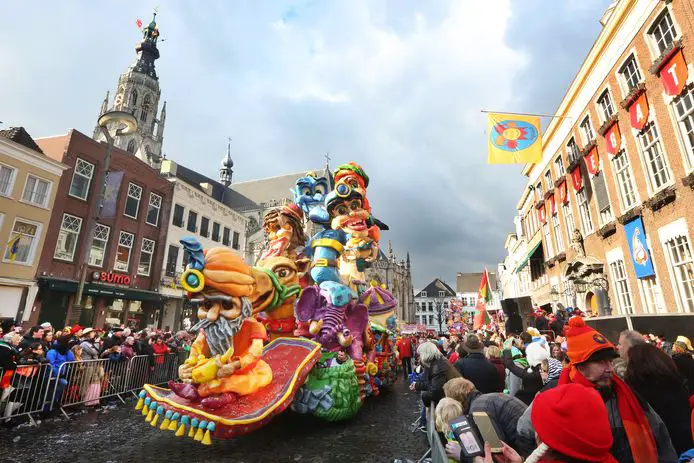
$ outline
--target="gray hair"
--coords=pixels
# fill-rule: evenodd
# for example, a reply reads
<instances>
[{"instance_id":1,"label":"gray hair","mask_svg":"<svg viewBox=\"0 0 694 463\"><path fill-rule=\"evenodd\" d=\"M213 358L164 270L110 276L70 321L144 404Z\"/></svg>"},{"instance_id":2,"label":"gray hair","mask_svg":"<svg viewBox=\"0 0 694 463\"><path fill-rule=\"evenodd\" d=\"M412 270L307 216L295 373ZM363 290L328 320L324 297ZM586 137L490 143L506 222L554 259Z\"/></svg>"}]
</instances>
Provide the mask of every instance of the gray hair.
<instances>
[{"instance_id":1,"label":"gray hair","mask_svg":"<svg viewBox=\"0 0 694 463\"><path fill-rule=\"evenodd\" d=\"M640 332L633 330L625 330L621 332L619 337L620 343L626 344L629 349L636 345L645 343L643 336Z\"/></svg>"},{"instance_id":2,"label":"gray hair","mask_svg":"<svg viewBox=\"0 0 694 463\"><path fill-rule=\"evenodd\" d=\"M421 363L425 366L429 366L434 363L437 359L444 357L433 342L428 341L419 345L417 349L417 354L419 355Z\"/></svg>"}]
</instances>

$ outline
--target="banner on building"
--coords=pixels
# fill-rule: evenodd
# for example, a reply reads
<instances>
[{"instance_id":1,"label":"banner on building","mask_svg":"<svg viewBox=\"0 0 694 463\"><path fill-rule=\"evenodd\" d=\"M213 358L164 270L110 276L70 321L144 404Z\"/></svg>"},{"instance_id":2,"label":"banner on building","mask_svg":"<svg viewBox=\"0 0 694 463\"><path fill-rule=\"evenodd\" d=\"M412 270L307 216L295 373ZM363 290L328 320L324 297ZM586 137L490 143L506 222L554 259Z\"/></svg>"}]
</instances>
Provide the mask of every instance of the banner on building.
<instances>
[{"instance_id":1,"label":"banner on building","mask_svg":"<svg viewBox=\"0 0 694 463\"><path fill-rule=\"evenodd\" d=\"M618 153L621 146L621 135L618 123L615 122L605 135L605 142L606 150L609 154L614 156Z\"/></svg>"},{"instance_id":2,"label":"banner on building","mask_svg":"<svg viewBox=\"0 0 694 463\"><path fill-rule=\"evenodd\" d=\"M571 175L572 183L574 189L577 193L582 187L582 178L580 170L580 167L577 166L570 174Z\"/></svg>"},{"instance_id":3,"label":"banner on building","mask_svg":"<svg viewBox=\"0 0 694 463\"><path fill-rule=\"evenodd\" d=\"M108 172L105 182L104 193L102 206L100 214L100 219L108 219L115 218L117 214L118 195L124 174L124 171Z\"/></svg>"},{"instance_id":4,"label":"banner on building","mask_svg":"<svg viewBox=\"0 0 694 463\"><path fill-rule=\"evenodd\" d=\"M556 215L557 211L556 209L555 196L554 194L551 194L548 199L550 206L550 213L552 216Z\"/></svg>"},{"instance_id":5,"label":"banner on building","mask_svg":"<svg viewBox=\"0 0 694 463\"><path fill-rule=\"evenodd\" d=\"M676 96L680 94L686 84L688 77L688 69L681 50L678 50L660 70L660 79L667 94L671 96Z\"/></svg>"},{"instance_id":6,"label":"banner on building","mask_svg":"<svg viewBox=\"0 0 694 463\"><path fill-rule=\"evenodd\" d=\"M557 190L558 188L559 199L561 204L566 204L568 200L567 183L565 179L558 185Z\"/></svg>"},{"instance_id":7,"label":"banner on building","mask_svg":"<svg viewBox=\"0 0 694 463\"><path fill-rule=\"evenodd\" d=\"M642 219L640 216L623 225L629 246L633 265L637 278L645 278L655 275L654 269L647 242Z\"/></svg>"},{"instance_id":8,"label":"banner on building","mask_svg":"<svg viewBox=\"0 0 694 463\"><path fill-rule=\"evenodd\" d=\"M526 116L498 113L488 113L488 164L535 163L542 161L542 145L539 116Z\"/></svg>"},{"instance_id":9,"label":"banner on building","mask_svg":"<svg viewBox=\"0 0 694 463\"><path fill-rule=\"evenodd\" d=\"M543 202L537 209L538 218L543 225L546 223L546 210L545 205Z\"/></svg>"},{"instance_id":10,"label":"banner on building","mask_svg":"<svg viewBox=\"0 0 694 463\"><path fill-rule=\"evenodd\" d=\"M631 105L629 108L630 118L631 124L633 128L639 131L643 129L646 124L648 120L649 112L647 97L644 91Z\"/></svg>"},{"instance_id":11,"label":"banner on building","mask_svg":"<svg viewBox=\"0 0 694 463\"><path fill-rule=\"evenodd\" d=\"M585 156L585 161L587 169L591 175L595 176L598 173L600 165L599 157L597 147L593 147Z\"/></svg>"}]
</instances>

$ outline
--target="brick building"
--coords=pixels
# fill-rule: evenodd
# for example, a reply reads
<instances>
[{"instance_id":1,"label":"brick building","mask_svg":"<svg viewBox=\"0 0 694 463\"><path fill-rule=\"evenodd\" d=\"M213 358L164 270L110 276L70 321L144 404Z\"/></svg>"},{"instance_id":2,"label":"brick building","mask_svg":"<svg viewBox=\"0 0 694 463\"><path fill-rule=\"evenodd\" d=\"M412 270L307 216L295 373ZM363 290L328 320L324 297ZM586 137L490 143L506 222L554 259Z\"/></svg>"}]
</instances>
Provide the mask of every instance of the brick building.
<instances>
[{"instance_id":1,"label":"brick building","mask_svg":"<svg viewBox=\"0 0 694 463\"><path fill-rule=\"evenodd\" d=\"M694 266L690 228L694 222L694 72L694 35L694 9L688 0L618 0L610 6L601 20L603 27L544 134L542 163L524 166L528 182L518 202L515 232L506 239L507 257L500 267L503 298L532 297L534 305L556 308L560 305L578 307L595 315L653 320L653 314L694 314Z\"/></svg>"},{"instance_id":2,"label":"brick building","mask_svg":"<svg viewBox=\"0 0 694 463\"><path fill-rule=\"evenodd\" d=\"M69 166L59 182L49 227L37 272L39 291L29 322L50 321L55 327L79 321L81 325L100 327L106 322L123 323L137 327L156 326L160 323L162 300L158 290L174 186L145 162L125 151L113 148L104 202L92 242L85 240L89 226L88 214L91 202L97 199L106 145L73 129L64 135L35 140L46 155ZM85 310L78 314L73 307L81 263L87 250L89 245L89 263L84 293Z\"/></svg>"}]
</instances>

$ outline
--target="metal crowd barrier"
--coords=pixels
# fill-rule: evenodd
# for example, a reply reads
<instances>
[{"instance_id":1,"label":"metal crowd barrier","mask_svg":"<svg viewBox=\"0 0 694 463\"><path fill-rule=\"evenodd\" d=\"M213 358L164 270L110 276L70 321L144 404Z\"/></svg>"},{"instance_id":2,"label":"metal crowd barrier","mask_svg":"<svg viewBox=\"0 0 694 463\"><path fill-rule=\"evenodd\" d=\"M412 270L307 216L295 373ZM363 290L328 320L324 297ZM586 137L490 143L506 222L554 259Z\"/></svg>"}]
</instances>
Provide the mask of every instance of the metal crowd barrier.
<instances>
[{"instance_id":1,"label":"metal crowd barrier","mask_svg":"<svg viewBox=\"0 0 694 463\"><path fill-rule=\"evenodd\" d=\"M51 364L37 364L35 365L20 365L13 371L8 388L2 390L0 398L4 399L0 404L0 409L3 419L9 419L24 415L26 415L34 425L36 423L32 415L46 410L46 400L50 393L54 383L51 379ZM0 377L4 376L4 371L2 371Z\"/></svg>"},{"instance_id":2,"label":"metal crowd barrier","mask_svg":"<svg viewBox=\"0 0 694 463\"><path fill-rule=\"evenodd\" d=\"M426 436L430 447L426 453L416 462L421 463L425 461L430 461L433 463L448 463L448 458L445 449L445 447L436 429L435 420L435 407L433 403L426 411L427 422L426 427Z\"/></svg>"}]
</instances>

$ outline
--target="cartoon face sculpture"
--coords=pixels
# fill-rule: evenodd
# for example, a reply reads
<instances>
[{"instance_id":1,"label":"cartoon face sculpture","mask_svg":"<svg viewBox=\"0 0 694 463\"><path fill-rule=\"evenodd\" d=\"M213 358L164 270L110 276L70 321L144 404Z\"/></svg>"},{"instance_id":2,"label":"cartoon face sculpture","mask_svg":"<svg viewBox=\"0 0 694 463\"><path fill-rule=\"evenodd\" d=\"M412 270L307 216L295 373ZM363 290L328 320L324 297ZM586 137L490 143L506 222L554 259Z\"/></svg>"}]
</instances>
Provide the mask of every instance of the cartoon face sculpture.
<instances>
[{"instance_id":1,"label":"cartoon face sculpture","mask_svg":"<svg viewBox=\"0 0 694 463\"><path fill-rule=\"evenodd\" d=\"M298 179L292 191L295 203L313 223L326 224L329 219L325 210L325 198L329 190L329 181L324 177L318 177L314 172L309 172L307 175Z\"/></svg>"},{"instance_id":2,"label":"cartoon face sculpture","mask_svg":"<svg viewBox=\"0 0 694 463\"><path fill-rule=\"evenodd\" d=\"M369 183L369 177L359 165L353 162L352 162L338 166L334 173L334 180L336 184L343 183L347 185L352 189L357 190L361 195L364 209L370 211L371 209L366 194L366 189Z\"/></svg>"},{"instance_id":3,"label":"cartoon face sculpture","mask_svg":"<svg viewBox=\"0 0 694 463\"><path fill-rule=\"evenodd\" d=\"M364 196L360 191L343 182L339 182L335 185L335 189L327 196L326 203L328 212L331 218L331 227L336 230L342 230L346 233L352 235L364 235L368 233L367 219L368 221L370 214L364 207L363 202Z\"/></svg>"},{"instance_id":4,"label":"cartoon face sculpture","mask_svg":"<svg viewBox=\"0 0 694 463\"><path fill-rule=\"evenodd\" d=\"M270 210L265 216L263 226L264 230L267 235L269 244L262 254L261 259L276 256L285 256L293 258L301 251L306 240L303 228L303 214L296 204L290 204L290 205Z\"/></svg>"}]
</instances>

